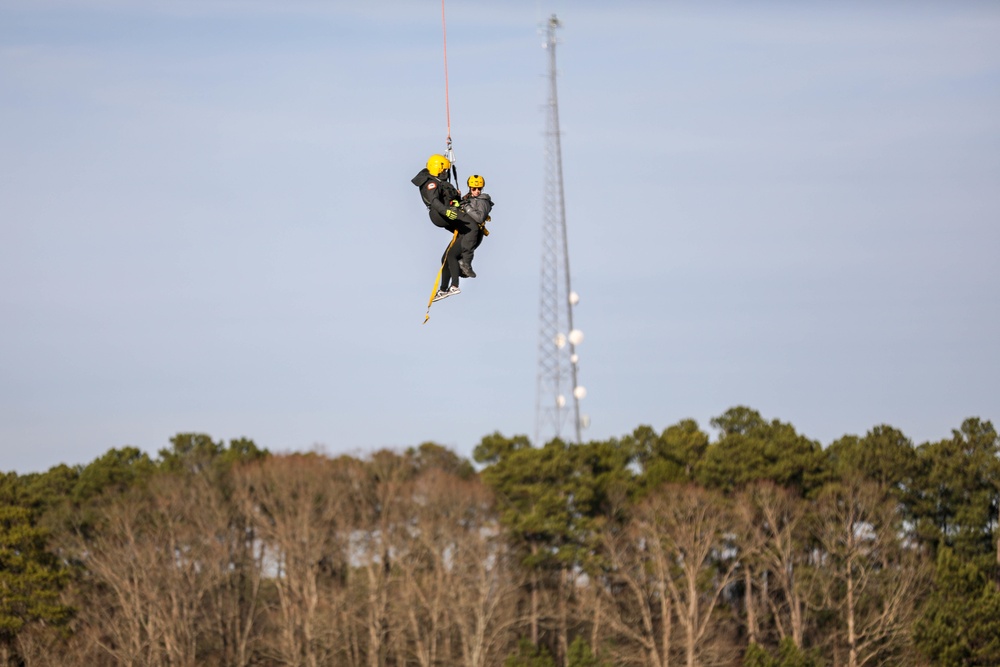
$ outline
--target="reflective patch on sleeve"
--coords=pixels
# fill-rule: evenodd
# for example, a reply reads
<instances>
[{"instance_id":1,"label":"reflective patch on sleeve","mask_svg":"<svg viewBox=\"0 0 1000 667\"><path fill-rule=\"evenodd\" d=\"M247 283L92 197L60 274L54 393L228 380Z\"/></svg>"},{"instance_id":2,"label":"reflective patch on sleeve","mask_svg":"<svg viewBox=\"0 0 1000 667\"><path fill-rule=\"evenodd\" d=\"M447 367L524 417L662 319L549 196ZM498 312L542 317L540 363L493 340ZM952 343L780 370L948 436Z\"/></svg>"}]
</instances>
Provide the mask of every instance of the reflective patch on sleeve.
<instances>
[{"instance_id":1,"label":"reflective patch on sleeve","mask_svg":"<svg viewBox=\"0 0 1000 667\"><path fill-rule=\"evenodd\" d=\"M427 189L431 190L436 188L436 184L432 182L427 184Z\"/></svg>"}]
</instances>

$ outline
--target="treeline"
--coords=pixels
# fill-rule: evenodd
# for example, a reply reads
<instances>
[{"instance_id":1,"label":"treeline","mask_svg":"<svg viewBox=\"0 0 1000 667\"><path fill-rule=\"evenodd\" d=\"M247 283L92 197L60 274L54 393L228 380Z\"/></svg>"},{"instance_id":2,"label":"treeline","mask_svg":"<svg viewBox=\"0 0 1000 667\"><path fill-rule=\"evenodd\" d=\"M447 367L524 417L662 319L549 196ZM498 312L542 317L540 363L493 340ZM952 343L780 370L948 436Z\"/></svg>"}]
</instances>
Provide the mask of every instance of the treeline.
<instances>
[{"instance_id":1,"label":"treeline","mask_svg":"<svg viewBox=\"0 0 1000 667\"><path fill-rule=\"evenodd\" d=\"M556 439L536 448L523 436L489 435L474 449L475 464L432 442L403 452L381 451L362 457L309 454L273 455L246 439L218 442L203 434L180 434L154 458L134 448L113 449L87 466L57 466L42 474L0 475L0 664L32 667L344 666L349 667L598 667L603 665L793 667L900 665L997 665L1000 654L1000 617L998 505L1000 501L1000 439L990 422L970 417L947 439L915 445L901 432L887 425L822 446L784 423L739 406L712 420L715 440L689 419L657 432L646 425L619 439L570 445Z\"/></svg>"}]
</instances>

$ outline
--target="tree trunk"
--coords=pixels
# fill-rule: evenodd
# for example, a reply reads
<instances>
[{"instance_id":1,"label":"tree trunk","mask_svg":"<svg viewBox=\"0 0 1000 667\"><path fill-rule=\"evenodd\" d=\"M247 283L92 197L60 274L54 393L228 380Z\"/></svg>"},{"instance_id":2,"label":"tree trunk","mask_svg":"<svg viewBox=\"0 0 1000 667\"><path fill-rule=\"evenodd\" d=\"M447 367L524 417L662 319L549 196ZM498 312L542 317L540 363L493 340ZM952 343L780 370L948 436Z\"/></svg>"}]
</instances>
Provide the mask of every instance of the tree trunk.
<instances>
[{"instance_id":1,"label":"tree trunk","mask_svg":"<svg viewBox=\"0 0 1000 667\"><path fill-rule=\"evenodd\" d=\"M598 654L601 623L601 610L602 598L598 593L595 597L593 618L590 643L591 649L594 655ZM591 586L595 586L595 582L591 582Z\"/></svg>"},{"instance_id":2,"label":"tree trunk","mask_svg":"<svg viewBox=\"0 0 1000 667\"><path fill-rule=\"evenodd\" d=\"M661 667L669 667L672 624L672 614L670 602L665 586L660 585L660 592L661 622L661 641L662 645L661 658Z\"/></svg>"},{"instance_id":3,"label":"tree trunk","mask_svg":"<svg viewBox=\"0 0 1000 667\"><path fill-rule=\"evenodd\" d=\"M857 667L858 656L856 631L855 624L855 599L854 580L851 560L849 559L847 564L846 581L846 613L848 648L849 646L848 661L848 667Z\"/></svg>"},{"instance_id":4,"label":"tree trunk","mask_svg":"<svg viewBox=\"0 0 1000 667\"><path fill-rule=\"evenodd\" d=\"M695 667L695 657L696 629L699 617L697 584L694 571L689 571L687 577L688 593L688 620L685 626L687 642L686 651L686 663L687 667Z\"/></svg>"},{"instance_id":5,"label":"tree trunk","mask_svg":"<svg viewBox=\"0 0 1000 667\"><path fill-rule=\"evenodd\" d=\"M567 597L569 574L568 569L563 568L560 572L558 591L559 621L556 662L559 666L565 664L566 658L568 654L568 631L567 608Z\"/></svg>"},{"instance_id":6,"label":"tree trunk","mask_svg":"<svg viewBox=\"0 0 1000 667\"><path fill-rule=\"evenodd\" d=\"M537 646L539 639L539 607L538 578L537 571L533 570L531 575L530 586L530 627L531 641L533 645ZM538 548L536 544L532 544L531 551L533 556L537 555Z\"/></svg>"},{"instance_id":7,"label":"tree trunk","mask_svg":"<svg viewBox=\"0 0 1000 667\"><path fill-rule=\"evenodd\" d=\"M752 574L748 566L744 566L745 598L745 604L747 616L747 621L748 639L750 644L757 644L757 622L753 597L753 593Z\"/></svg>"},{"instance_id":8,"label":"tree trunk","mask_svg":"<svg viewBox=\"0 0 1000 667\"><path fill-rule=\"evenodd\" d=\"M382 667L382 618L380 612L377 575L372 572L372 568L378 567L374 564L368 564L369 589L368 594L368 632L369 638L368 667Z\"/></svg>"},{"instance_id":9,"label":"tree trunk","mask_svg":"<svg viewBox=\"0 0 1000 667\"><path fill-rule=\"evenodd\" d=\"M787 575L788 589L788 598L790 605L790 620L793 642L797 648L802 649L804 636L803 605L800 599L800 594L795 582L795 569ZM791 564L787 567L794 568L795 566Z\"/></svg>"}]
</instances>

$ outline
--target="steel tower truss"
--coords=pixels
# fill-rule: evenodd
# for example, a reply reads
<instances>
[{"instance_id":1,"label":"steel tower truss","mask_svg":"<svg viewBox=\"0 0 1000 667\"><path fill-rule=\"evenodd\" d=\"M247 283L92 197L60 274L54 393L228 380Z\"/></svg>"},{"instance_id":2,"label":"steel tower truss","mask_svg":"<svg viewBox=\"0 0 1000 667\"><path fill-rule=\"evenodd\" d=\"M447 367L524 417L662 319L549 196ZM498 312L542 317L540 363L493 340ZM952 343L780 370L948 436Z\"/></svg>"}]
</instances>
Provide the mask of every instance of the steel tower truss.
<instances>
[{"instance_id":1,"label":"steel tower truss","mask_svg":"<svg viewBox=\"0 0 1000 667\"><path fill-rule=\"evenodd\" d=\"M579 297L571 290L557 90L556 45L555 31L561 24L553 14L548 20L545 46L549 59L549 97L546 111L545 178L539 312L538 365L535 443L539 446L554 438L580 443L582 420L578 401L585 396L585 390L577 384L578 362L576 347L582 340L582 333L573 327L573 309Z\"/></svg>"}]
</instances>

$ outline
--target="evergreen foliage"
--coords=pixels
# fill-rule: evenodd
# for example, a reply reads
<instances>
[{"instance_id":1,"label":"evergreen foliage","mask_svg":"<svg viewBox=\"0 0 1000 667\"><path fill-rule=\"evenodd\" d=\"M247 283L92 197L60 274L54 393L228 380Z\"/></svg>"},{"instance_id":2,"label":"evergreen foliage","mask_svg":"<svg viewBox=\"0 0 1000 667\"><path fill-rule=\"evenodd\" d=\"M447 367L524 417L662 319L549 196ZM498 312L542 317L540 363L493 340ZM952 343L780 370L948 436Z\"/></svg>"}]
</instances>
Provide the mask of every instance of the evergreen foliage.
<instances>
[{"instance_id":1,"label":"evergreen foliage","mask_svg":"<svg viewBox=\"0 0 1000 667\"><path fill-rule=\"evenodd\" d=\"M972 418L964 421L960 429L954 431L951 438L919 446L916 451L918 471L910 511L916 523L916 534L932 551L941 546L948 546L965 559L978 559L995 553L1000 483L1000 439L991 423Z\"/></svg>"},{"instance_id":2,"label":"evergreen foliage","mask_svg":"<svg viewBox=\"0 0 1000 667\"><path fill-rule=\"evenodd\" d=\"M779 642L777 656L773 657L764 647L754 642L748 646L743 658L742 667L822 667L816 658L809 655L796 645L792 638L787 637Z\"/></svg>"},{"instance_id":3,"label":"evergreen foliage","mask_svg":"<svg viewBox=\"0 0 1000 667\"><path fill-rule=\"evenodd\" d=\"M951 548L943 547L938 554L935 581L924 615L918 622L915 633L917 645L932 663L941 667L980 666L996 665L1000 650L1000 591L991 575L995 568L984 568L973 562L962 560Z\"/></svg>"},{"instance_id":4,"label":"evergreen foliage","mask_svg":"<svg viewBox=\"0 0 1000 667\"><path fill-rule=\"evenodd\" d=\"M582 637L578 636L570 645L566 662L566 667L607 667L606 663L600 660L594 654L589 645Z\"/></svg>"},{"instance_id":5,"label":"evergreen foliage","mask_svg":"<svg viewBox=\"0 0 1000 667\"><path fill-rule=\"evenodd\" d=\"M60 602L60 592L66 582L67 574L53 553L46 549L48 533L37 524L37 500L31 487L36 477L29 477L27 486L13 474L5 474L0 479L0 644L9 647L25 626L32 623L57 625L66 624L73 610Z\"/></svg>"},{"instance_id":6,"label":"evergreen foliage","mask_svg":"<svg viewBox=\"0 0 1000 667\"><path fill-rule=\"evenodd\" d=\"M504 667L557 667L549 651L543 646L537 646L533 644L528 640L522 639L519 643L516 652L507 657L504 663Z\"/></svg>"},{"instance_id":7,"label":"evergreen foliage","mask_svg":"<svg viewBox=\"0 0 1000 667\"><path fill-rule=\"evenodd\" d=\"M819 443L798 434L792 425L775 420L767 422L755 411L745 407L735 407L710 422L722 432L719 440L708 447L695 475L703 486L721 489L727 493L753 482L767 480L788 488L794 488L804 496L813 495L829 477L829 468L826 457Z\"/></svg>"}]
</instances>

